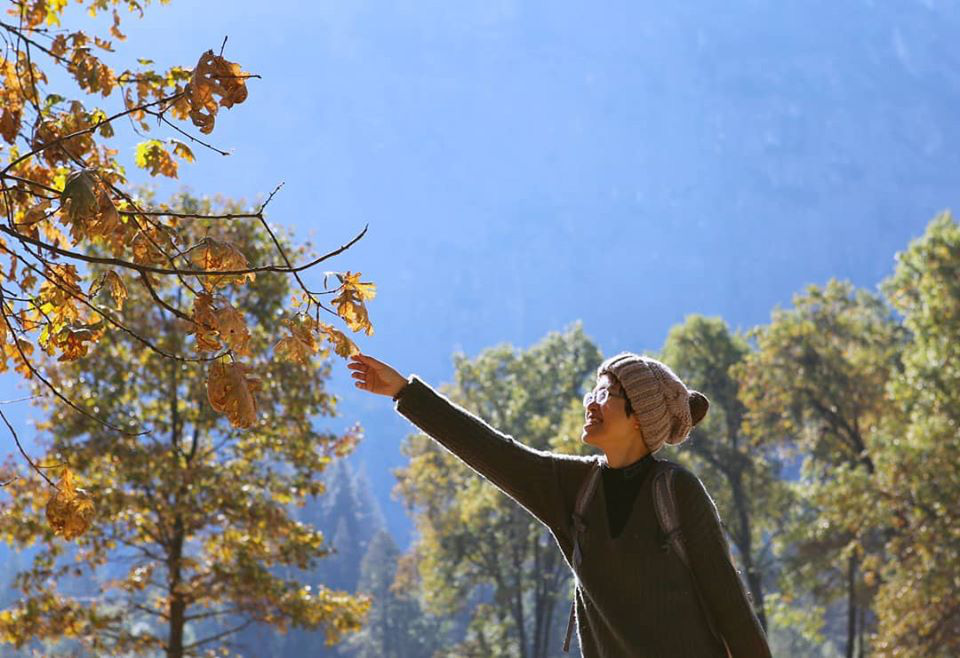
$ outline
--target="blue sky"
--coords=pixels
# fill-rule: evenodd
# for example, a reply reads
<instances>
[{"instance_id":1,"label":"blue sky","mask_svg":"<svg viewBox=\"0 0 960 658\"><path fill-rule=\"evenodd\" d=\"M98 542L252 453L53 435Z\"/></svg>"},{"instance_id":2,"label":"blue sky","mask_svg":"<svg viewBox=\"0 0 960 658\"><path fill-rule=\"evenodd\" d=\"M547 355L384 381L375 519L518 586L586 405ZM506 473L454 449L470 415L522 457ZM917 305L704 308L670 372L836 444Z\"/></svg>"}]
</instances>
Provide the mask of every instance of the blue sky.
<instances>
[{"instance_id":1,"label":"blue sky","mask_svg":"<svg viewBox=\"0 0 960 658\"><path fill-rule=\"evenodd\" d=\"M871 288L892 270L893 258L936 212L957 205L960 143L960 61L955 47L960 11L954 2L623 2L405 1L269 2L176 0L123 27L130 37L115 58L150 57L160 65L193 65L201 52L229 37L225 55L256 74L247 102L219 115L213 142L234 152L227 158L195 148L199 163L181 168L181 181L158 187L256 199L284 180L286 186L270 207L270 219L324 250L342 244L369 223L368 237L328 267L362 272L378 284L379 295L370 308L377 334L358 341L363 349L438 384L450 378L453 351L471 354L503 341L524 347L578 319L605 352L657 350L670 327L692 312L724 316L734 327L753 327L805 286L837 276ZM411 429L383 401L351 391L342 367L333 382L344 396L342 428L359 419L369 430L359 456L386 506L400 438ZM132 157L133 139L119 138L118 145ZM1 398L18 395L8 377Z\"/></svg>"}]
</instances>

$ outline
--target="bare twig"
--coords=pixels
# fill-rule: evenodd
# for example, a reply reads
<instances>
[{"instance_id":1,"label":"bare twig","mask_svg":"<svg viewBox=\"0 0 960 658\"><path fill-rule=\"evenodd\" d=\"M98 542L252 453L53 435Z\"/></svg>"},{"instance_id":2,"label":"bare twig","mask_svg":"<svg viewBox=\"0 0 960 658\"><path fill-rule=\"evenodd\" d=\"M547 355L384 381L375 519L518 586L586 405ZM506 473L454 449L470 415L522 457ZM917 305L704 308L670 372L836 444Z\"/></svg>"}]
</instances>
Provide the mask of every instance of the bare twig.
<instances>
[{"instance_id":1,"label":"bare twig","mask_svg":"<svg viewBox=\"0 0 960 658\"><path fill-rule=\"evenodd\" d=\"M222 150L202 140L187 132L167 119L163 113L159 112L153 112L147 111L147 113L157 117L157 119L173 129L193 142L205 147L223 156L229 156L230 153Z\"/></svg>"},{"instance_id":2,"label":"bare twig","mask_svg":"<svg viewBox=\"0 0 960 658\"><path fill-rule=\"evenodd\" d=\"M0 400L0 405L12 404L15 403L33 400L43 396L35 395L27 396L19 398L7 400Z\"/></svg>"},{"instance_id":3,"label":"bare twig","mask_svg":"<svg viewBox=\"0 0 960 658\"><path fill-rule=\"evenodd\" d=\"M0 27L18 36L28 43L34 46L58 62L66 66L69 66L70 61L61 56L55 54L49 49L26 36L16 27L0 21Z\"/></svg>"},{"instance_id":4,"label":"bare twig","mask_svg":"<svg viewBox=\"0 0 960 658\"><path fill-rule=\"evenodd\" d=\"M0 410L0 416L12 435L21 454L33 470L38 474L52 487L57 488L57 487L37 465L26 452L23 447L15 430L1 409ZM8 484L8 482L3 484Z\"/></svg>"}]
</instances>

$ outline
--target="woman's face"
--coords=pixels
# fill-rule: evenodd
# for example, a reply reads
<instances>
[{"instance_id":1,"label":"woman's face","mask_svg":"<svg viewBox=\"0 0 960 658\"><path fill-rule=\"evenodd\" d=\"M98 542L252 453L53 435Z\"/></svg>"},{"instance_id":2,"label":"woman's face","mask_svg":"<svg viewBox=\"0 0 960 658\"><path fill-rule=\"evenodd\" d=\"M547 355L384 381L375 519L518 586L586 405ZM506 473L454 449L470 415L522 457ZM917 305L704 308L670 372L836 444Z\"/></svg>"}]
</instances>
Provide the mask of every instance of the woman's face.
<instances>
[{"instance_id":1,"label":"woman's face","mask_svg":"<svg viewBox=\"0 0 960 658\"><path fill-rule=\"evenodd\" d=\"M642 441L642 437L634 423L633 417L627 415L625 409L626 401L622 387L610 374L603 374L598 378L593 401L585 407L585 420L581 437L582 441L603 449L621 447L625 447L636 440ZM609 395L602 405L597 402L597 395L604 388Z\"/></svg>"}]
</instances>

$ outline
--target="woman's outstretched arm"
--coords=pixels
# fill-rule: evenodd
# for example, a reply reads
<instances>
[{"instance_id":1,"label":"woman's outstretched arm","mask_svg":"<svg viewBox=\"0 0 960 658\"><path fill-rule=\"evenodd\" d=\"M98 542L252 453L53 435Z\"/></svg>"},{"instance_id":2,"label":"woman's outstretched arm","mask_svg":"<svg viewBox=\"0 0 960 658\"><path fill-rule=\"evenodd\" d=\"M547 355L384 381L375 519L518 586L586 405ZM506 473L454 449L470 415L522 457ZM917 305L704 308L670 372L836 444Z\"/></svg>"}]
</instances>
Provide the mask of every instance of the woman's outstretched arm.
<instances>
[{"instance_id":1,"label":"woman's outstretched arm","mask_svg":"<svg viewBox=\"0 0 960 658\"><path fill-rule=\"evenodd\" d=\"M565 528L568 514L558 482L557 469L582 469L585 474L590 465L582 459L561 457L529 448L496 430L477 417L450 401L415 376L406 378L384 362L365 355L355 355L348 364L357 387L368 392L396 398L399 412L484 477L515 500L550 528Z\"/></svg>"}]
</instances>

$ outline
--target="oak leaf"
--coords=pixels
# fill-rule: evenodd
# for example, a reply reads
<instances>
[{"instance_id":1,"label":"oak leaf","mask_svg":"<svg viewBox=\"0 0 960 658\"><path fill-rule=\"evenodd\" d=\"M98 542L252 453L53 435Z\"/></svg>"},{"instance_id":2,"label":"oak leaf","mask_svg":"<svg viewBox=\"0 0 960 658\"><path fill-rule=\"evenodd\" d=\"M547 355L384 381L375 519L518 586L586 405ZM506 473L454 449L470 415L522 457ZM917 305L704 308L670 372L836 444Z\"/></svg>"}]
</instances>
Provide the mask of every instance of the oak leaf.
<instances>
[{"instance_id":1,"label":"oak leaf","mask_svg":"<svg viewBox=\"0 0 960 658\"><path fill-rule=\"evenodd\" d=\"M23 91L20 84L17 68L13 60L5 59L0 66L3 72L4 83L0 90L0 99L2 103L3 111L0 117L0 134L10 144L14 143L20 131L23 105Z\"/></svg>"},{"instance_id":2,"label":"oak leaf","mask_svg":"<svg viewBox=\"0 0 960 658\"><path fill-rule=\"evenodd\" d=\"M168 140L174 145L173 152L174 154L188 162L195 162L195 157L191 149L182 141L174 139Z\"/></svg>"},{"instance_id":3,"label":"oak leaf","mask_svg":"<svg viewBox=\"0 0 960 658\"><path fill-rule=\"evenodd\" d=\"M358 272L354 274L348 271L344 274L336 274L341 283L340 294L333 298L332 302L337 308L338 314L353 332L364 330L367 335L372 335L373 331L364 302L375 297L376 289L373 283L359 281L361 274Z\"/></svg>"},{"instance_id":4,"label":"oak leaf","mask_svg":"<svg viewBox=\"0 0 960 658\"><path fill-rule=\"evenodd\" d=\"M62 353L58 361L73 361L87 355L88 343L97 341L102 333L87 325L67 325L58 332L54 342L56 346L60 348Z\"/></svg>"},{"instance_id":5,"label":"oak leaf","mask_svg":"<svg viewBox=\"0 0 960 658\"><path fill-rule=\"evenodd\" d=\"M49 523L55 534L60 535L69 540L83 534L89 527L93 519L95 509L93 501L84 490L75 487L72 472L65 468L57 487L57 493L49 499L46 508L46 515Z\"/></svg>"},{"instance_id":6,"label":"oak leaf","mask_svg":"<svg viewBox=\"0 0 960 658\"><path fill-rule=\"evenodd\" d=\"M21 111L13 111L7 107L4 107L0 120L0 135L10 144L14 143L19 133L21 121Z\"/></svg>"},{"instance_id":7,"label":"oak leaf","mask_svg":"<svg viewBox=\"0 0 960 658\"><path fill-rule=\"evenodd\" d=\"M247 356L251 355L248 345L250 337L243 314L229 303L224 302L214 313L214 325L220 336L230 349L239 355Z\"/></svg>"},{"instance_id":8,"label":"oak leaf","mask_svg":"<svg viewBox=\"0 0 960 658\"><path fill-rule=\"evenodd\" d=\"M257 422L257 404L255 393L260 390L260 379L250 375L251 368L238 362L227 364L217 361L211 367L208 375L207 386L208 400L215 411L225 414L233 427L243 429L252 427Z\"/></svg>"},{"instance_id":9,"label":"oak leaf","mask_svg":"<svg viewBox=\"0 0 960 658\"><path fill-rule=\"evenodd\" d=\"M123 242L125 237L124 226L117 209L113 202L107 194L101 190L101 192L98 196L99 213L96 220L89 228L89 233L91 237L100 237L111 242Z\"/></svg>"},{"instance_id":10,"label":"oak leaf","mask_svg":"<svg viewBox=\"0 0 960 658\"><path fill-rule=\"evenodd\" d=\"M88 297L92 298L99 294L102 290L108 291L112 299L117 310L122 310L125 301L128 295L126 287L119 275L114 270L108 270L95 280L88 292Z\"/></svg>"},{"instance_id":11,"label":"oak leaf","mask_svg":"<svg viewBox=\"0 0 960 658\"><path fill-rule=\"evenodd\" d=\"M322 322L318 324L318 329L325 334L326 339L334 346L335 353L344 358L360 353L359 349L353 341L343 333L332 326Z\"/></svg>"},{"instance_id":12,"label":"oak leaf","mask_svg":"<svg viewBox=\"0 0 960 658\"><path fill-rule=\"evenodd\" d=\"M158 240L158 235L156 231L150 231L142 229L138 231L131 244L134 262L143 265L158 265L166 262L168 260L161 249L161 244Z\"/></svg>"},{"instance_id":13,"label":"oak leaf","mask_svg":"<svg viewBox=\"0 0 960 658\"><path fill-rule=\"evenodd\" d=\"M244 80L247 76L237 63L232 63L220 56L214 55L212 50L207 50L200 58L187 87L191 108L189 115L193 123L205 134L210 133L213 129L218 107L216 97L220 98L218 105L229 108L238 103L242 103L248 97Z\"/></svg>"},{"instance_id":14,"label":"oak leaf","mask_svg":"<svg viewBox=\"0 0 960 658\"><path fill-rule=\"evenodd\" d=\"M89 169L80 169L69 174L60 198L62 204L68 204L67 215L71 223L95 218L99 211L99 207L97 199L97 187L93 170Z\"/></svg>"},{"instance_id":15,"label":"oak leaf","mask_svg":"<svg viewBox=\"0 0 960 658\"><path fill-rule=\"evenodd\" d=\"M314 332L316 328L316 321L304 313L298 313L291 319L283 322L292 334L280 340L274 347L275 355L281 359L307 365L311 356L319 351L319 346Z\"/></svg>"},{"instance_id":16,"label":"oak leaf","mask_svg":"<svg viewBox=\"0 0 960 658\"><path fill-rule=\"evenodd\" d=\"M309 363L311 357L313 352L309 346L295 336L289 335L278 341L274 347L274 353L276 357L280 359L305 365Z\"/></svg>"},{"instance_id":17,"label":"oak leaf","mask_svg":"<svg viewBox=\"0 0 960 658\"><path fill-rule=\"evenodd\" d=\"M178 164L166 149L163 141L152 139L138 143L135 152L135 164L139 167L147 170L151 176L163 175L172 178L177 178L178 172Z\"/></svg>"},{"instance_id":18,"label":"oak leaf","mask_svg":"<svg viewBox=\"0 0 960 658\"><path fill-rule=\"evenodd\" d=\"M207 237L186 251L185 255L196 268L210 272L246 270L250 267L244 254L232 244ZM253 281L256 274L247 272L243 274L213 275L200 276L204 288L209 292L230 282L243 283L248 280Z\"/></svg>"},{"instance_id":19,"label":"oak leaf","mask_svg":"<svg viewBox=\"0 0 960 658\"><path fill-rule=\"evenodd\" d=\"M194 334L196 341L195 349L199 352L214 352L223 348L217 334L216 325L216 318L213 307L213 297L208 294L200 294L195 297L193 305L193 329L190 333Z\"/></svg>"}]
</instances>

